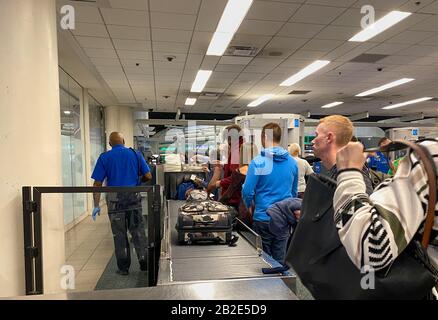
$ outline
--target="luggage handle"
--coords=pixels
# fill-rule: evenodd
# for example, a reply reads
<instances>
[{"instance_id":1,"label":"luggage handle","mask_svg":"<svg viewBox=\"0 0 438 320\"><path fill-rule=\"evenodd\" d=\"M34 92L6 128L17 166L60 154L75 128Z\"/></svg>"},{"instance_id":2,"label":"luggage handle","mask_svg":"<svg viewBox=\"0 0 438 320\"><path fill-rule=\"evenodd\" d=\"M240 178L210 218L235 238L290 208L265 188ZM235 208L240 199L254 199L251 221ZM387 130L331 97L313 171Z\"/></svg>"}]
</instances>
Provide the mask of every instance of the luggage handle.
<instances>
[{"instance_id":1,"label":"luggage handle","mask_svg":"<svg viewBox=\"0 0 438 320\"><path fill-rule=\"evenodd\" d=\"M408 141L401 140L397 140L386 146L379 148L379 150L384 152L397 150L404 149L400 146L402 145L409 148L415 152L419 157L419 161L422 162L427 175L427 179L429 190L429 196L427 208L427 214L424 229L422 241L422 245L425 249L428 247L435 216L435 210L437 195L437 182L436 167L433 159L431 155L428 150L424 147L418 144ZM425 139L418 142L427 140L437 142L436 140L432 139ZM431 192L431 190L435 190L435 192Z\"/></svg>"}]
</instances>

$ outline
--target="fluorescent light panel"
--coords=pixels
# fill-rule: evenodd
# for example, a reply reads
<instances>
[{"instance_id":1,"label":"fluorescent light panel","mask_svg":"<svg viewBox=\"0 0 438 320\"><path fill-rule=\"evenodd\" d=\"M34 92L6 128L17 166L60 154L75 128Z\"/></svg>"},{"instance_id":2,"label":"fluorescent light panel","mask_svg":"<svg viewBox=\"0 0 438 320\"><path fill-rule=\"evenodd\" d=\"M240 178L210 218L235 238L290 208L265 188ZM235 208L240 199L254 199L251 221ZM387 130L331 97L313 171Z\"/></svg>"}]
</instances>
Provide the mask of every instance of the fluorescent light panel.
<instances>
[{"instance_id":1,"label":"fluorescent light panel","mask_svg":"<svg viewBox=\"0 0 438 320\"><path fill-rule=\"evenodd\" d=\"M401 103L396 104L387 106L382 108L383 109L387 109L385 110L392 109L402 107L408 105L417 103L433 99L433 97L425 97L421 98L408 101Z\"/></svg>"},{"instance_id":2,"label":"fluorescent light panel","mask_svg":"<svg viewBox=\"0 0 438 320\"><path fill-rule=\"evenodd\" d=\"M185 105L190 105L190 106L195 104L197 100L196 98L187 98L185 102Z\"/></svg>"},{"instance_id":3,"label":"fluorescent light panel","mask_svg":"<svg viewBox=\"0 0 438 320\"><path fill-rule=\"evenodd\" d=\"M336 101L338 102L333 102L322 106L321 108L331 108L342 104L345 102Z\"/></svg>"},{"instance_id":4,"label":"fluorescent light panel","mask_svg":"<svg viewBox=\"0 0 438 320\"><path fill-rule=\"evenodd\" d=\"M69 115L71 114L71 111L63 111L64 114Z\"/></svg>"},{"instance_id":5,"label":"fluorescent light panel","mask_svg":"<svg viewBox=\"0 0 438 320\"><path fill-rule=\"evenodd\" d=\"M311 74L317 71L325 66L330 63L330 61L324 60L316 60L316 61L307 66L297 73L293 75L281 83L280 86L290 86L305 78Z\"/></svg>"},{"instance_id":6,"label":"fluorescent light panel","mask_svg":"<svg viewBox=\"0 0 438 320\"><path fill-rule=\"evenodd\" d=\"M414 80L416 80L412 78L404 78L397 80L387 84L377 87L361 93L360 93L355 96L361 97L370 95L381 91L386 90L393 87L401 85L405 83L413 81Z\"/></svg>"},{"instance_id":7,"label":"fluorescent light panel","mask_svg":"<svg viewBox=\"0 0 438 320\"><path fill-rule=\"evenodd\" d=\"M193 83L190 91L193 92L202 92L208 80L212 73L212 71L210 70L199 70Z\"/></svg>"},{"instance_id":8,"label":"fluorescent light panel","mask_svg":"<svg viewBox=\"0 0 438 320\"><path fill-rule=\"evenodd\" d=\"M362 42L366 41L370 39L394 25L411 15L412 13L408 12L396 11L391 11L391 12L361 31L351 38L350 37L349 41Z\"/></svg>"},{"instance_id":9,"label":"fluorescent light panel","mask_svg":"<svg viewBox=\"0 0 438 320\"><path fill-rule=\"evenodd\" d=\"M266 101L271 99L274 95L272 94L266 94L253 101L246 106L251 107L255 107L261 104Z\"/></svg>"},{"instance_id":10,"label":"fluorescent light panel","mask_svg":"<svg viewBox=\"0 0 438 320\"><path fill-rule=\"evenodd\" d=\"M253 0L229 0L224 10L215 32L211 40L207 51L207 55L222 56L232 39L235 33L238 29L240 25L247 13L252 4Z\"/></svg>"}]
</instances>

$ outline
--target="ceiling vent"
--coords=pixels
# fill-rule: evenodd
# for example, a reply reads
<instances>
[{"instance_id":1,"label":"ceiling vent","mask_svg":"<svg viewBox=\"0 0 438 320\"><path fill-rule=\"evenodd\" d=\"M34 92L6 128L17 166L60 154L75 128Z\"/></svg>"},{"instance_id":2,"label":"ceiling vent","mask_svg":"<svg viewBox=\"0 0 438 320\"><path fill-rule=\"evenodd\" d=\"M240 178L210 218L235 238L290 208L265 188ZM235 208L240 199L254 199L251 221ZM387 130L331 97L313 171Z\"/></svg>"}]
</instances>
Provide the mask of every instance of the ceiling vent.
<instances>
[{"instance_id":1,"label":"ceiling vent","mask_svg":"<svg viewBox=\"0 0 438 320\"><path fill-rule=\"evenodd\" d=\"M257 48L248 46L230 46L226 51L225 55L235 56L250 57L255 57L258 50Z\"/></svg>"},{"instance_id":2,"label":"ceiling vent","mask_svg":"<svg viewBox=\"0 0 438 320\"><path fill-rule=\"evenodd\" d=\"M389 56L390 55L376 54L362 54L358 56L357 56L351 60L350 61L350 62L365 63L374 63Z\"/></svg>"},{"instance_id":3,"label":"ceiling vent","mask_svg":"<svg viewBox=\"0 0 438 320\"><path fill-rule=\"evenodd\" d=\"M203 92L199 95L198 99L201 100L215 100L219 98L222 94L223 93L215 92Z\"/></svg>"},{"instance_id":4,"label":"ceiling vent","mask_svg":"<svg viewBox=\"0 0 438 320\"><path fill-rule=\"evenodd\" d=\"M293 90L287 94L294 95L304 95L312 91L309 90Z\"/></svg>"}]
</instances>

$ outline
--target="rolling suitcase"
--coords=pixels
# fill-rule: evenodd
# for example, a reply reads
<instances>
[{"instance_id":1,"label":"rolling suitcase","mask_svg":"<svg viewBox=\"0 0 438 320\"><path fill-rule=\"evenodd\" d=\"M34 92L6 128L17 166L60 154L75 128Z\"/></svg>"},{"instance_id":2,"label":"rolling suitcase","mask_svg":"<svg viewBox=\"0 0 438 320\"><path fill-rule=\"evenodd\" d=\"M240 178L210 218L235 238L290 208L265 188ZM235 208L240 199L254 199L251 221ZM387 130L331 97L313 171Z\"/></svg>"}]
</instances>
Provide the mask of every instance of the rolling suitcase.
<instances>
[{"instance_id":1,"label":"rolling suitcase","mask_svg":"<svg viewBox=\"0 0 438 320\"><path fill-rule=\"evenodd\" d=\"M233 219L233 210L228 206L216 201L208 200L202 194L196 193L189 196L189 200L179 208L178 217L176 228L178 235L178 244L189 244L205 242L211 242L221 244L229 244L232 239Z\"/></svg>"}]
</instances>

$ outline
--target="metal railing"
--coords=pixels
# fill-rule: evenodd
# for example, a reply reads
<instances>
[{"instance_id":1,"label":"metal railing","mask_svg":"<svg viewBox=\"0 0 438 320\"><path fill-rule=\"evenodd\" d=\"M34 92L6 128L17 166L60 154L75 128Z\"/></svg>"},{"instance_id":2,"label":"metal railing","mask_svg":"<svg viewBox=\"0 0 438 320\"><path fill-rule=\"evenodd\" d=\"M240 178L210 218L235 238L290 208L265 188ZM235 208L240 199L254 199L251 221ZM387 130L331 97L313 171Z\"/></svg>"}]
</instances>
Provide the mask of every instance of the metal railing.
<instances>
[{"instance_id":1,"label":"metal railing","mask_svg":"<svg viewBox=\"0 0 438 320\"><path fill-rule=\"evenodd\" d=\"M87 193L124 193L128 192L139 193L147 192L148 214L147 224L148 258L148 286L155 286L157 282L158 272L158 265L160 254L161 240L162 236L161 231L161 208L160 185L152 186L122 187L36 187L26 186L22 188L23 219L24 239L25 269L25 277L26 295L44 294L43 277L43 258L42 225L43 217L42 198L42 194Z\"/></svg>"}]
</instances>

